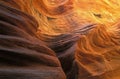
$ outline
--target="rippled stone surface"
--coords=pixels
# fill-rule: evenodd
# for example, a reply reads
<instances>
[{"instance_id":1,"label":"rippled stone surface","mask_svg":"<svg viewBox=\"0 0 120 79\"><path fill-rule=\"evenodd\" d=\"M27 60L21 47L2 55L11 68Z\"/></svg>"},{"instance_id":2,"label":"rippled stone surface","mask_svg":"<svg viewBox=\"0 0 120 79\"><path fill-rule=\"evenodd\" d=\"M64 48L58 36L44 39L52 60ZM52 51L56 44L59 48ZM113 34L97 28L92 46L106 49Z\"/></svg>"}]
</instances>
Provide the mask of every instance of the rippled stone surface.
<instances>
[{"instance_id":1,"label":"rippled stone surface","mask_svg":"<svg viewBox=\"0 0 120 79\"><path fill-rule=\"evenodd\" d=\"M39 40L36 34L37 29L38 25L35 19L32 17L18 10L12 8L5 5L0 4L0 78L3 79L65 79L65 77L64 72L63 72L59 61L55 54L56 53L47 46L45 44L43 41Z\"/></svg>"},{"instance_id":2,"label":"rippled stone surface","mask_svg":"<svg viewBox=\"0 0 120 79\"><path fill-rule=\"evenodd\" d=\"M43 0L33 0L30 5L30 0L1 0L0 3L0 79L119 79L120 77L120 51L119 53L120 47L120 43L119 28L120 24L118 23L112 26L107 26L90 22L92 21L82 19L73 9L72 5L74 0L68 0L62 3L63 0L55 0L60 1L59 5L46 5Z\"/></svg>"}]
</instances>

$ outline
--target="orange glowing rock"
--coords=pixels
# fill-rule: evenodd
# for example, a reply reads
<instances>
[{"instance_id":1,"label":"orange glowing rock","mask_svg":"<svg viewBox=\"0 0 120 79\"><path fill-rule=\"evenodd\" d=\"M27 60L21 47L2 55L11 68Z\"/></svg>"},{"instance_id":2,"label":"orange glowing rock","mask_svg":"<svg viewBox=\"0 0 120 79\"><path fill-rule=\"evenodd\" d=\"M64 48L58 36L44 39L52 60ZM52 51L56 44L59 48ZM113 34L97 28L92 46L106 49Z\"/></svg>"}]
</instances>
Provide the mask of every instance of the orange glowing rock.
<instances>
[{"instance_id":1,"label":"orange glowing rock","mask_svg":"<svg viewBox=\"0 0 120 79\"><path fill-rule=\"evenodd\" d=\"M120 21L119 19L120 15L120 0L0 0L0 79L19 79L17 78L24 79L81 79L120 79Z\"/></svg>"}]
</instances>

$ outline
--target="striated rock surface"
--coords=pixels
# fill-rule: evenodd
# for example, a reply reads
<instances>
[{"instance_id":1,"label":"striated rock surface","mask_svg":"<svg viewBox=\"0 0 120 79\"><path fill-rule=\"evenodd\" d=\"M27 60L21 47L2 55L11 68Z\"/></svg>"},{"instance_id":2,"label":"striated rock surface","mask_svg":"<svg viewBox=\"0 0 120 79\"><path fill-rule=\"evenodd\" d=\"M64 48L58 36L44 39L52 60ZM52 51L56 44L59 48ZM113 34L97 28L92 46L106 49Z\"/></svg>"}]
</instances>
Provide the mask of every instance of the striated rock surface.
<instances>
[{"instance_id":1,"label":"striated rock surface","mask_svg":"<svg viewBox=\"0 0 120 79\"><path fill-rule=\"evenodd\" d=\"M0 3L0 79L120 79L120 34L120 22L116 23L110 26L106 26L106 25L93 22L86 19L81 18L81 16L75 11L74 6L74 0L54 0L56 1L48 0L1 0ZM83 1L84 4L86 3Z\"/></svg>"},{"instance_id":2,"label":"striated rock surface","mask_svg":"<svg viewBox=\"0 0 120 79\"><path fill-rule=\"evenodd\" d=\"M55 54L51 49L46 46L44 42L40 41L37 37L36 33L38 26L38 25L35 19L32 17L20 11L2 4L0 4L0 79L65 79L65 77L64 72L63 72L59 61Z\"/></svg>"}]
</instances>

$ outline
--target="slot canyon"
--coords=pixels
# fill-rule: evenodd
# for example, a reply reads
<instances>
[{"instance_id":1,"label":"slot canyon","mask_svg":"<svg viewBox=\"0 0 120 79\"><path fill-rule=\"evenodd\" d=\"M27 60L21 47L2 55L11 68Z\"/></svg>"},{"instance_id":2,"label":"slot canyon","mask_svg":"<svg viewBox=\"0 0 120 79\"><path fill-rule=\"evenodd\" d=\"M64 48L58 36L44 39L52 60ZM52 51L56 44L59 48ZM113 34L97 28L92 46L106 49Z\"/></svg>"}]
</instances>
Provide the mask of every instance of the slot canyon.
<instances>
[{"instance_id":1,"label":"slot canyon","mask_svg":"<svg viewBox=\"0 0 120 79\"><path fill-rule=\"evenodd\" d=\"M0 79L120 79L120 0L0 0Z\"/></svg>"}]
</instances>

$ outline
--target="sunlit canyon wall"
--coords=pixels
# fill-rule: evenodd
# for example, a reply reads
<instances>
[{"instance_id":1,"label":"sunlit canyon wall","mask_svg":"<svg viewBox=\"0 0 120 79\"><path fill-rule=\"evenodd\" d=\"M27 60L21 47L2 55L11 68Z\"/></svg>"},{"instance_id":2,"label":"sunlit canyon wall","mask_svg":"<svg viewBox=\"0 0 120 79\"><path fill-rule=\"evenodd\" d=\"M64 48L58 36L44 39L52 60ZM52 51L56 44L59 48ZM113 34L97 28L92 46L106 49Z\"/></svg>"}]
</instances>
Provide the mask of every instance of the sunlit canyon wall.
<instances>
[{"instance_id":1,"label":"sunlit canyon wall","mask_svg":"<svg viewBox=\"0 0 120 79\"><path fill-rule=\"evenodd\" d=\"M0 79L120 79L120 23L119 19L120 15L120 0L0 0Z\"/></svg>"}]
</instances>

